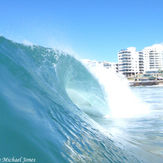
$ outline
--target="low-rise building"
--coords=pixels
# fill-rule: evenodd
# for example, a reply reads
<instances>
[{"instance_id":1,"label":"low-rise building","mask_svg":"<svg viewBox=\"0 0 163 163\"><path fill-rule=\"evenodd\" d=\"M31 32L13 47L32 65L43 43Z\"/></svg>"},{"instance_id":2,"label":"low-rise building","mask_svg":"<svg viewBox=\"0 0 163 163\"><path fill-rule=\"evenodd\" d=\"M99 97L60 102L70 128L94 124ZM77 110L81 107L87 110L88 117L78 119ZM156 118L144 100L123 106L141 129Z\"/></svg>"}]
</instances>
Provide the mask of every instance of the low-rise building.
<instances>
[{"instance_id":1,"label":"low-rise building","mask_svg":"<svg viewBox=\"0 0 163 163\"><path fill-rule=\"evenodd\" d=\"M118 73L118 63L111 62L105 61L99 61L93 60L83 59L82 62L87 65L94 66L99 65L103 66L107 69L109 69L117 73Z\"/></svg>"},{"instance_id":2,"label":"low-rise building","mask_svg":"<svg viewBox=\"0 0 163 163\"><path fill-rule=\"evenodd\" d=\"M104 61L102 62L104 67L108 69L110 69L117 73L118 73L118 67L119 69L118 64L119 63L110 62Z\"/></svg>"}]
</instances>

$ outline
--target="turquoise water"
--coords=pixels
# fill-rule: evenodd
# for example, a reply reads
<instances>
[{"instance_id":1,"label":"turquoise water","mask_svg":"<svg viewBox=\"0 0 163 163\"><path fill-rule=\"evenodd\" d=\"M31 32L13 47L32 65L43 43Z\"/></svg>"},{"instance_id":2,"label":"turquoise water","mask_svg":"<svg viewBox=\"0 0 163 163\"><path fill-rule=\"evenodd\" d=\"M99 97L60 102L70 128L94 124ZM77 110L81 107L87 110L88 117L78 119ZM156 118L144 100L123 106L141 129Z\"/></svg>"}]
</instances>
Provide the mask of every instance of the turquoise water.
<instances>
[{"instance_id":1,"label":"turquoise water","mask_svg":"<svg viewBox=\"0 0 163 163\"><path fill-rule=\"evenodd\" d=\"M0 159L2 163L4 157L13 158L21 158L19 157L34 158L39 163L60 163L64 162L81 163L108 163L113 162L117 163L158 162L162 162L163 149L162 145L163 135L163 130L162 123L163 119L162 108L163 104L162 99L163 91L163 87L142 87L132 88L132 91L150 105L151 112L147 115L140 118L117 119L109 118L104 118L104 114L109 114L109 109L103 87L99 83L97 79L77 60L73 57L60 51L55 51L52 49L39 46L26 46L22 44L15 43L0 36Z\"/></svg>"}]
</instances>

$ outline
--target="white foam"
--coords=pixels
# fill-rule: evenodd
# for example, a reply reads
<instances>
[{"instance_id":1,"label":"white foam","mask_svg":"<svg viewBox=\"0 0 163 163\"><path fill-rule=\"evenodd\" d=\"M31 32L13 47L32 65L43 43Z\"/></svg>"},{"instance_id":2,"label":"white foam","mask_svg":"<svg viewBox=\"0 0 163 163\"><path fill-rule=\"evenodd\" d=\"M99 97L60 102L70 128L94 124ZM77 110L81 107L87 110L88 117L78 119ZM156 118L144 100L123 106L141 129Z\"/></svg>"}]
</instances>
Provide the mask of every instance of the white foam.
<instances>
[{"instance_id":1,"label":"white foam","mask_svg":"<svg viewBox=\"0 0 163 163\"><path fill-rule=\"evenodd\" d=\"M105 116L107 118L113 117L116 118L127 118L141 116L146 114L149 113L149 109L148 105L142 102L131 90L128 85L128 81L126 79L122 78L116 73L111 70L106 69L105 67L97 63L92 65L90 64L87 65L88 69L92 72L104 89L106 94L107 101L109 106L110 114Z\"/></svg>"},{"instance_id":2,"label":"white foam","mask_svg":"<svg viewBox=\"0 0 163 163\"><path fill-rule=\"evenodd\" d=\"M27 46L33 46L33 43L31 41L27 40L23 40L23 44Z\"/></svg>"}]
</instances>

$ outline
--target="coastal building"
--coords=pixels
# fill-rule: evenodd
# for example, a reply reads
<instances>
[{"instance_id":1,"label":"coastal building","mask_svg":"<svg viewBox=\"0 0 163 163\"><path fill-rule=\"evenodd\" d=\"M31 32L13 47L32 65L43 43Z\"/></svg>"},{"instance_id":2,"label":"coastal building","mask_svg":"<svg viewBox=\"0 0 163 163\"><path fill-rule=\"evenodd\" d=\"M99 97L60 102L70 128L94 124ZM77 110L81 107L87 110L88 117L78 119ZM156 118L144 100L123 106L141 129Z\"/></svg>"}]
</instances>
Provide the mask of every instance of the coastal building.
<instances>
[{"instance_id":1,"label":"coastal building","mask_svg":"<svg viewBox=\"0 0 163 163\"><path fill-rule=\"evenodd\" d=\"M142 51L136 51L136 47L132 47L122 50L118 53L118 57L119 73L120 73L128 77L133 77L142 74L146 74L148 71L148 74L151 70L151 74L153 72L163 71L163 45L159 44L144 48Z\"/></svg>"},{"instance_id":2,"label":"coastal building","mask_svg":"<svg viewBox=\"0 0 163 163\"><path fill-rule=\"evenodd\" d=\"M139 52L137 52L135 47L131 47L126 49L121 50L118 54L118 67L119 73L120 73L128 77L133 76L134 76L139 73L139 68L141 64L141 72L142 70L142 63L139 62L139 58L142 59L142 54Z\"/></svg>"},{"instance_id":3,"label":"coastal building","mask_svg":"<svg viewBox=\"0 0 163 163\"><path fill-rule=\"evenodd\" d=\"M118 67L119 69L118 64L118 63L109 62L105 61L102 62L104 67L108 69L112 70L117 73L118 73Z\"/></svg>"},{"instance_id":4,"label":"coastal building","mask_svg":"<svg viewBox=\"0 0 163 163\"><path fill-rule=\"evenodd\" d=\"M159 45L154 45L150 47L147 47L143 49L144 61L144 72L155 71L163 70L163 45L157 44Z\"/></svg>"},{"instance_id":5,"label":"coastal building","mask_svg":"<svg viewBox=\"0 0 163 163\"><path fill-rule=\"evenodd\" d=\"M84 63L84 64L89 66L94 67L98 65L100 65L106 68L107 69L111 70L117 73L118 73L118 63L111 62L105 61L98 61L94 60L82 59L82 63Z\"/></svg>"},{"instance_id":6,"label":"coastal building","mask_svg":"<svg viewBox=\"0 0 163 163\"><path fill-rule=\"evenodd\" d=\"M140 51L138 52L139 58L139 62L138 60L139 64L139 69L138 73L141 74L145 73L144 72L144 55L142 51Z\"/></svg>"}]
</instances>

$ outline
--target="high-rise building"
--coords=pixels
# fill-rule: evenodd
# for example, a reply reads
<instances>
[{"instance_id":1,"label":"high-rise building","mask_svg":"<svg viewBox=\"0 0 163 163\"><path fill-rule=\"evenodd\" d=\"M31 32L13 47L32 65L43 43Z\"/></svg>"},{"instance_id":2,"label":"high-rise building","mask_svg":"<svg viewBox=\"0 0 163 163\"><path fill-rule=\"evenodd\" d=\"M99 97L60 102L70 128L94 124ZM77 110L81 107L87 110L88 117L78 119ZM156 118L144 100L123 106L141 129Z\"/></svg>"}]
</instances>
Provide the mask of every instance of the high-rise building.
<instances>
[{"instance_id":1,"label":"high-rise building","mask_svg":"<svg viewBox=\"0 0 163 163\"><path fill-rule=\"evenodd\" d=\"M163 70L163 46L158 44L159 45L154 45L150 47L147 47L143 49L144 61L144 72L149 71L154 71Z\"/></svg>"},{"instance_id":2,"label":"high-rise building","mask_svg":"<svg viewBox=\"0 0 163 163\"><path fill-rule=\"evenodd\" d=\"M148 47L145 48L141 51L136 51L136 48L132 47L122 50L118 53L118 60L119 68L119 72L127 76L127 77L137 75L135 74L140 74L148 72L156 72L160 70L163 70L163 45L158 44Z\"/></svg>"},{"instance_id":3,"label":"high-rise building","mask_svg":"<svg viewBox=\"0 0 163 163\"><path fill-rule=\"evenodd\" d=\"M141 53L136 51L136 48L135 47L131 47L120 51L118 54L118 61L119 69L119 73L121 73L127 76L127 77L132 76L133 76L139 73L139 66L143 63L139 63L139 56L141 59ZM141 65L141 69L142 71L142 67Z\"/></svg>"}]
</instances>

